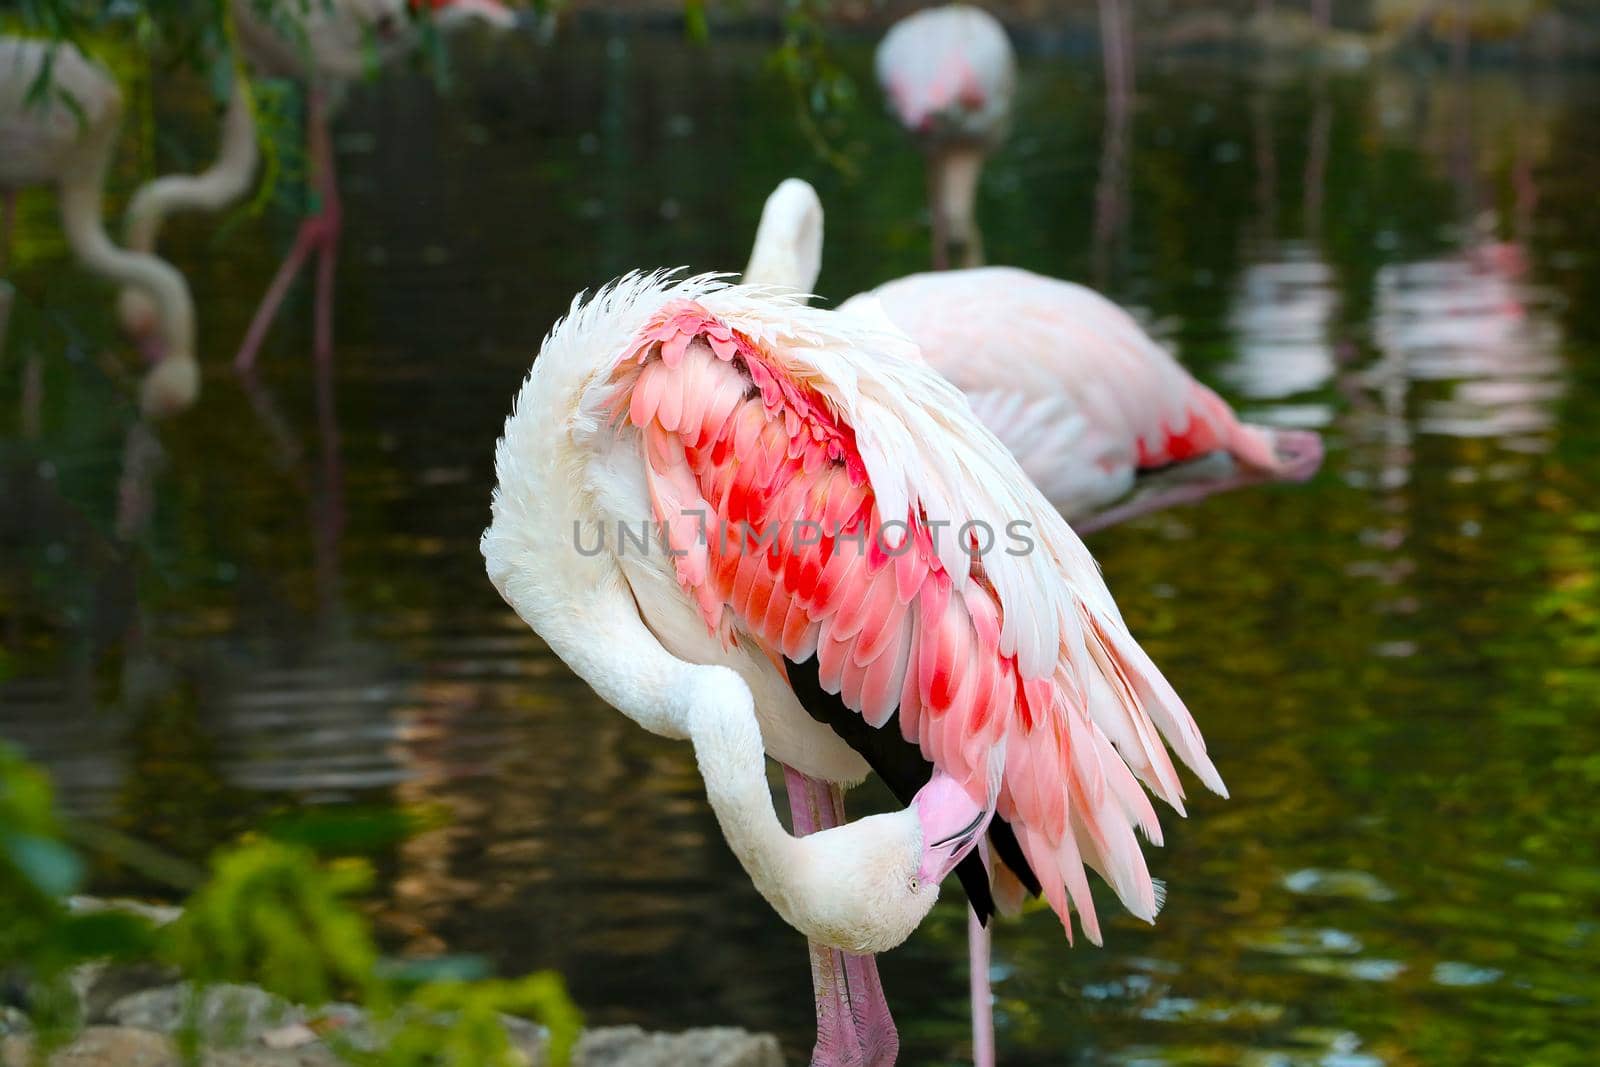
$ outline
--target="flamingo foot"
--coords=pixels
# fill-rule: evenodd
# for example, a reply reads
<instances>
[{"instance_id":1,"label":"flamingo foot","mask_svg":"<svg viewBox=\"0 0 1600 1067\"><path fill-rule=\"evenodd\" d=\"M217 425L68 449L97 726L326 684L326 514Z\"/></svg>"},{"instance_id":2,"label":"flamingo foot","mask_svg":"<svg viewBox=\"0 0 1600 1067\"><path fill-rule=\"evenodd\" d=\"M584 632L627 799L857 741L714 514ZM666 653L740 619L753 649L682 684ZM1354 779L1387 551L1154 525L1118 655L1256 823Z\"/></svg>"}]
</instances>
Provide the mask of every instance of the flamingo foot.
<instances>
[{"instance_id":1,"label":"flamingo foot","mask_svg":"<svg viewBox=\"0 0 1600 1067\"><path fill-rule=\"evenodd\" d=\"M892 1067L898 1057L899 1040L873 957L853 955L813 942L809 947L819 1031L811 1062L812 1067ZM795 833L802 836L844 823L842 792L837 788L784 767Z\"/></svg>"}]
</instances>

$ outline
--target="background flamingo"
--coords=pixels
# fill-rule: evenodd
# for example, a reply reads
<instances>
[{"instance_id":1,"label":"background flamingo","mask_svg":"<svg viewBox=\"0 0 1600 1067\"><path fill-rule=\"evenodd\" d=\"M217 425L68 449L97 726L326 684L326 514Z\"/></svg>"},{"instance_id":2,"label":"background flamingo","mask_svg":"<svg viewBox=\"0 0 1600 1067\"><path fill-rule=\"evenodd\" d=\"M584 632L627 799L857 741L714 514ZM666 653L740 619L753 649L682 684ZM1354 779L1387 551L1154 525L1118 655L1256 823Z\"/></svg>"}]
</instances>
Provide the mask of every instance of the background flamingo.
<instances>
[{"instance_id":1,"label":"background flamingo","mask_svg":"<svg viewBox=\"0 0 1600 1067\"><path fill-rule=\"evenodd\" d=\"M915 341L927 362L964 392L974 412L1009 449L1033 481L1081 534L1148 512L1260 481L1307 478L1321 465L1321 441L1315 434L1243 424L1214 392L1197 381L1126 312L1090 289L1014 268L994 267L910 275L843 302L840 312L886 317ZM823 221L821 204L809 183L789 178L768 198L745 280L811 290L820 264ZM1219 454L1234 462L1191 467L1179 482L1110 508L1133 489L1138 474Z\"/></svg>"},{"instance_id":2,"label":"background flamingo","mask_svg":"<svg viewBox=\"0 0 1600 1067\"><path fill-rule=\"evenodd\" d=\"M891 1064L899 1045L871 961L849 957L897 945L931 905L929 882L954 869L980 915L1040 891L1072 934L1069 911L1092 941L1101 936L1083 865L1098 870L1133 914L1152 921L1160 902L1133 833L1160 842L1159 824L1139 781L1180 811L1183 791L1160 737L1216 792L1224 792L1192 718L1129 633L1087 550L950 385L929 369L898 334L761 289L654 276L629 276L573 310L545 341L497 447L494 517L482 545L491 579L507 601L601 697L653 732L693 740L712 804L734 851L764 897L812 941L819 1027L815 1064ZM839 786L858 781L870 765L908 808L843 828ZM788 768L797 830L824 829L795 842L778 825L759 765L762 748ZM631 550L621 541L586 547L594 531L657 521L665 543ZM798 777L827 783L823 805L794 803ZM1022 529L1032 546L1015 554L994 551L993 536ZM969 851L983 839L993 851L992 877Z\"/></svg>"},{"instance_id":3,"label":"background flamingo","mask_svg":"<svg viewBox=\"0 0 1600 1067\"><path fill-rule=\"evenodd\" d=\"M1008 131L1016 78L1016 59L1004 29L994 17L978 8L958 4L918 11L893 25L877 49L875 64L877 78L897 119L913 137L926 159L934 267L941 269L949 265L952 245L960 264L973 267L983 261L981 235L975 219L976 192L984 159L1002 142Z\"/></svg>"},{"instance_id":4,"label":"background flamingo","mask_svg":"<svg viewBox=\"0 0 1600 1067\"><path fill-rule=\"evenodd\" d=\"M64 232L77 258L86 268L116 284L139 287L151 300L151 352L160 361L147 374L141 386L141 406L148 415L168 415L190 405L199 390L199 374L194 349L194 308L187 284L178 270L159 258L118 248L108 237L102 219L103 189L122 123L123 99L111 75L70 45L0 37L0 161L0 270L5 266L17 192L22 188L56 184ZM50 72L43 99L31 99L30 92L46 69Z\"/></svg>"},{"instance_id":5,"label":"background flamingo","mask_svg":"<svg viewBox=\"0 0 1600 1067\"><path fill-rule=\"evenodd\" d=\"M315 203L257 309L234 361L237 370L251 370L266 334L296 276L314 252L317 256L314 352L319 361L331 360L333 280L342 216L329 123L330 113L349 82L365 73L375 61L383 64L407 54L419 40L415 17L432 17L442 29L477 20L504 29L514 25L515 14L494 0L335 0L274 10L272 22L266 21L248 0L233 0L232 9L240 46L248 63L263 75L292 78L305 84L307 155ZM249 82L242 71L234 78L217 161L201 175L163 177L142 188L130 203L126 225L132 247L153 249L166 215L181 210L217 211L238 201L250 188L258 161L255 120ZM146 327L147 313L136 293L127 293L118 302L124 326L136 334ZM425 6L430 14L413 17L411 11Z\"/></svg>"}]
</instances>

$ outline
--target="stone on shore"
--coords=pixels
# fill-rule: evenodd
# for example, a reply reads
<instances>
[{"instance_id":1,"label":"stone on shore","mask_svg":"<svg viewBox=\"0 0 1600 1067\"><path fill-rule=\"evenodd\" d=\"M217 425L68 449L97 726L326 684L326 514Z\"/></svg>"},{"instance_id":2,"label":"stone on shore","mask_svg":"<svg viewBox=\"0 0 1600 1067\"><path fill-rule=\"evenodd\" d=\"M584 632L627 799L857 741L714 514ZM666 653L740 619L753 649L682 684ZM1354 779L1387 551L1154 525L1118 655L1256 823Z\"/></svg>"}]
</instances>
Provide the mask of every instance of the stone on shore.
<instances>
[{"instance_id":1,"label":"stone on shore","mask_svg":"<svg viewBox=\"0 0 1600 1067\"><path fill-rule=\"evenodd\" d=\"M783 1059L775 1037L724 1027L697 1029L675 1034L650 1033L632 1025L587 1031L581 1039L573 1061L574 1067L783 1067ZM184 1067L174 1040L166 1034L129 1026L92 1026L50 1057L50 1067ZM276 1032L268 1030L252 1041L237 1046L206 1049L202 1061L203 1067L341 1067L345 1062L318 1041L291 1048L273 1048L262 1042ZM15 1035L0 1039L0 1064L31 1064L32 1037ZM529 1059L529 1067L546 1067L542 1037L531 1046L519 1039L517 1045Z\"/></svg>"}]
</instances>

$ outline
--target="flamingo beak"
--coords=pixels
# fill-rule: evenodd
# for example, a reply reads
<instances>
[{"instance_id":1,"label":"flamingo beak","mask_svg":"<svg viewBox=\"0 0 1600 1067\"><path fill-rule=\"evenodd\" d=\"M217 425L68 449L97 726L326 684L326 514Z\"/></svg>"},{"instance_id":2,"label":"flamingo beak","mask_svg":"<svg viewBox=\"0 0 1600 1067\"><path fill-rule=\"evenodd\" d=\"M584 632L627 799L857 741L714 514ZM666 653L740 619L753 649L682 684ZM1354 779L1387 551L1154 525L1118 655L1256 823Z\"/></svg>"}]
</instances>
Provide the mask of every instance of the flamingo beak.
<instances>
[{"instance_id":1,"label":"flamingo beak","mask_svg":"<svg viewBox=\"0 0 1600 1067\"><path fill-rule=\"evenodd\" d=\"M927 884L938 884L952 872L981 839L994 813L993 808L986 808L974 802L964 787L948 776L936 772L932 780L918 792L913 802L923 833L923 850L917 878Z\"/></svg>"}]
</instances>

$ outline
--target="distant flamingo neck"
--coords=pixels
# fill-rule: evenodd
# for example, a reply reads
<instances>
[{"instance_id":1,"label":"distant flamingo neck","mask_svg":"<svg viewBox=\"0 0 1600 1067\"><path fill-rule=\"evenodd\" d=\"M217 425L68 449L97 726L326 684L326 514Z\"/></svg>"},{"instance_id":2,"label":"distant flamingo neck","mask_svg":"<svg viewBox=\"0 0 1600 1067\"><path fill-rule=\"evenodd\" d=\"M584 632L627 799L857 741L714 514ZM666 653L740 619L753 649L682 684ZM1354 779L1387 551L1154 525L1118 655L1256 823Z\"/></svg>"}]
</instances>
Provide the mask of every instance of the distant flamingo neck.
<instances>
[{"instance_id":1,"label":"distant flamingo neck","mask_svg":"<svg viewBox=\"0 0 1600 1067\"><path fill-rule=\"evenodd\" d=\"M969 145L953 145L937 149L930 157L933 203L929 206L943 216L948 240L963 246L971 245L976 240L975 207L978 184L984 160L984 153L980 148Z\"/></svg>"},{"instance_id":2,"label":"distant flamingo neck","mask_svg":"<svg viewBox=\"0 0 1600 1067\"><path fill-rule=\"evenodd\" d=\"M823 234L823 218L821 206L811 186L791 178L782 184L767 200L757 231L750 260L742 279L747 284L781 285L808 293L813 289L820 271Z\"/></svg>"},{"instance_id":3,"label":"distant flamingo neck","mask_svg":"<svg viewBox=\"0 0 1600 1067\"><path fill-rule=\"evenodd\" d=\"M223 124L218 158L212 166L199 175L170 175L151 182L138 189L127 210L126 244L129 249L138 252L153 251L166 216L176 211L190 210L217 211L235 203L247 193L253 181L259 160L256 123L250 83L242 71L236 72Z\"/></svg>"},{"instance_id":4,"label":"distant flamingo neck","mask_svg":"<svg viewBox=\"0 0 1600 1067\"><path fill-rule=\"evenodd\" d=\"M156 256L123 250L112 242L103 226L102 193L121 120L120 107L103 116L85 135L61 181L61 211L68 242L85 266L116 284L141 288L154 300L157 313L157 332L167 358L192 360L195 323L193 305L186 282L175 268Z\"/></svg>"}]
</instances>

